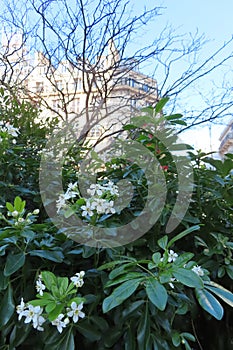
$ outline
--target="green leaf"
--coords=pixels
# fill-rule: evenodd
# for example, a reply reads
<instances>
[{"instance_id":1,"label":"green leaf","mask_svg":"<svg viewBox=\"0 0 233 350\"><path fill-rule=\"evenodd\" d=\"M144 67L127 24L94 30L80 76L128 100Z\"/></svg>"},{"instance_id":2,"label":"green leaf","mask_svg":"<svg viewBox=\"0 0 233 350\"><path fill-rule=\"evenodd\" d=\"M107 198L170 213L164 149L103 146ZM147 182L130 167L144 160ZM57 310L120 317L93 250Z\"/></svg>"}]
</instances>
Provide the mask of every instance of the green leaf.
<instances>
[{"instance_id":1,"label":"green leaf","mask_svg":"<svg viewBox=\"0 0 233 350\"><path fill-rule=\"evenodd\" d=\"M18 196L16 198L15 196L14 202L14 206L15 210L19 212L20 213L22 212L25 206L26 202L25 201L21 201L23 200Z\"/></svg>"},{"instance_id":2,"label":"green leaf","mask_svg":"<svg viewBox=\"0 0 233 350\"><path fill-rule=\"evenodd\" d=\"M61 314L65 306L65 304L61 303L63 304L60 304L56 305L56 307L48 314L48 318L51 322L52 321L57 318L59 314Z\"/></svg>"},{"instance_id":3,"label":"green leaf","mask_svg":"<svg viewBox=\"0 0 233 350\"><path fill-rule=\"evenodd\" d=\"M163 97L165 98L161 98L159 102L156 104L155 109L156 113L157 113L161 112L163 108L169 100L169 97Z\"/></svg>"},{"instance_id":4,"label":"green leaf","mask_svg":"<svg viewBox=\"0 0 233 350\"><path fill-rule=\"evenodd\" d=\"M123 303L127 298L133 294L139 285L142 280L141 278L139 279L133 279L124 283L115 289L111 295L104 299L102 307L103 308L103 312L105 313L109 311L119 305Z\"/></svg>"},{"instance_id":5,"label":"green leaf","mask_svg":"<svg viewBox=\"0 0 233 350\"><path fill-rule=\"evenodd\" d=\"M157 252L152 255L152 259L155 264L156 265L160 263L161 255L159 252Z\"/></svg>"},{"instance_id":6,"label":"green leaf","mask_svg":"<svg viewBox=\"0 0 233 350\"><path fill-rule=\"evenodd\" d=\"M42 271L41 273L43 282L48 290L51 290L52 285L56 285L57 284L57 280L55 275L52 272L48 271Z\"/></svg>"},{"instance_id":7,"label":"green leaf","mask_svg":"<svg viewBox=\"0 0 233 350\"><path fill-rule=\"evenodd\" d=\"M48 299L42 298L44 299L37 299L31 300L27 303L32 305L35 306L42 306L42 307L52 303L53 303L55 302ZM56 307L56 302L55 305Z\"/></svg>"},{"instance_id":8,"label":"green leaf","mask_svg":"<svg viewBox=\"0 0 233 350\"><path fill-rule=\"evenodd\" d=\"M141 314L141 315L137 331L137 339L138 349L148 349L148 346L147 346L150 336L150 321L148 309L148 303L146 303L145 310L145 312Z\"/></svg>"},{"instance_id":9,"label":"green leaf","mask_svg":"<svg viewBox=\"0 0 233 350\"><path fill-rule=\"evenodd\" d=\"M25 261L25 256L24 252L20 252L20 253L14 255L12 254L8 254L6 264L4 270L4 274L6 277L11 275L15 272L17 271L24 265Z\"/></svg>"},{"instance_id":10,"label":"green leaf","mask_svg":"<svg viewBox=\"0 0 233 350\"><path fill-rule=\"evenodd\" d=\"M198 225L194 225L196 226L193 226L185 230L179 234L174 237L174 238L169 241L167 245L167 249L173 245L177 240L179 240L187 235L192 232L200 229L200 226Z\"/></svg>"},{"instance_id":11,"label":"green leaf","mask_svg":"<svg viewBox=\"0 0 233 350\"><path fill-rule=\"evenodd\" d=\"M80 333L89 340L92 341L99 341L103 335L102 334L93 323L90 323L89 319L85 318L87 319L83 319L81 323L78 322L77 326L76 326L79 333Z\"/></svg>"},{"instance_id":12,"label":"green leaf","mask_svg":"<svg viewBox=\"0 0 233 350\"><path fill-rule=\"evenodd\" d=\"M165 116L166 120L170 120L168 121L180 119L184 116L181 114L172 114L174 115Z\"/></svg>"},{"instance_id":13,"label":"green leaf","mask_svg":"<svg viewBox=\"0 0 233 350\"><path fill-rule=\"evenodd\" d=\"M194 271L183 268L178 268L177 270L173 270L173 275L178 281L187 286L193 288L204 288L204 285L202 280Z\"/></svg>"},{"instance_id":14,"label":"green leaf","mask_svg":"<svg viewBox=\"0 0 233 350\"><path fill-rule=\"evenodd\" d=\"M105 287L107 288L114 285L125 282L126 281L133 279L145 277L145 275L143 273L139 272L130 272L114 280L110 280L106 283Z\"/></svg>"},{"instance_id":15,"label":"green leaf","mask_svg":"<svg viewBox=\"0 0 233 350\"><path fill-rule=\"evenodd\" d=\"M163 249L164 250L166 249L168 240L168 236L166 234L165 236L159 239L158 242L159 247Z\"/></svg>"},{"instance_id":16,"label":"green leaf","mask_svg":"<svg viewBox=\"0 0 233 350\"><path fill-rule=\"evenodd\" d=\"M180 336L180 334L176 332L175 331L172 335L172 342L175 347L178 347L179 346L181 341Z\"/></svg>"},{"instance_id":17,"label":"green leaf","mask_svg":"<svg viewBox=\"0 0 233 350\"><path fill-rule=\"evenodd\" d=\"M165 308L167 303L168 297L166 288L155 279L156 278L151 277L147 279L146 284L146 292L150 300L159 310L163 311Z\"/></svg>"},{"instance_id":18,"label":"green leaf","mask_svg":"<svg viewBox=\"0 0 233 350\"><path fill-rule=\"evenodd\" d=\"M7 208L9 212L13 212L14 211L14 207L11 203L7 202L6 203L6 208Z\"/></svg>"},{"instance_id":19,"label":"green leaf","mask_svg":"<svg viewBox=\"0 0 233 350\"><path fill-rule=\"evenodd\" d=\"M0 329L2 329L8 322L12 316L15 310L15 307L13 297L13 291L11 285L9 284L8 288L2 299L0 307Z\"/></svg>"},{"instance_id":20,"label":"green leaf","mask_svg":"<svg viewBox=\"0 0 233 350\"><path fill-rule=\"evenodd\" d=\"M56 302L47 301L49 302L45 304L46 306L45 310L48 314L52 312L56 307Z\"/></svg>"},{"instance_id":21,"label":"green leaf","mask_svg":"<svg viewBox=\"0 0 233 350\"><path fill-rule=\"evenodd\" d=\"M225 302L231 306L232 308L233 306L233 293L226 289L220 285L214 282L210 281L211 282L204 282L205 286L205 288L211 291Z\"/></svg>"},{"instance_id":22,"label":"green leaf","mask_svg":"<svg viewBox=\"0 0 233 350\"><path fill-rule=\"evenodd\" d=\"M3 271L0 271L0 291L3 290L5 290L7 287L9 283L9 277L4 276L4 275Z\"/></svg>"},{"instance_id":23,"label":"green leaf","mask_svg":"<svg viewBox=\"0 0 233 350\"><path fill-rule=\"evenodd\" d=\"M64 256L62 252L60 251L42 250L33 250L29 253L31 257L32 256L36 256L49 260L56 262L63 262Z\"/></svg>"},{"instance_id":24,"label":"green leaf","mask_svg":"<svg viewBox=\"0 0 233 350\"><path fill-rule=\"evenodd\" d=\"M58 277L57 280L58 284L59 292L62 296L63 293L64 295L67 290L69 283L69 279L66 277Z\"/></svg>"},{"instance_id":25,"label":"green leaf","mask_svg":"<svg viewBox=\"0 0 233 350\"><path fill-rule=\"evenodd\" d=\"M217 299L210 293L207 290L203 289L195 289L195 293L198 301L201 307L211 315L217 319L217 320L221 320L223 316L223 312L224 314L223 308Z\"/></svg>"},{"instance_id":26,"label":"green leaf","mask_svg":"<svg viewBox=\"0 0 233 350\"><path fill-rule=\"evenodd\" d=\"M54 336L51 336L51 334L49 334L48 339L47 337L44 349L45 350L75 350L74 336L73 334L72 327L68 327L61 333L63 334L58 334L58 332L56 331L54 332Z\"/></svg>"}]
</instances>

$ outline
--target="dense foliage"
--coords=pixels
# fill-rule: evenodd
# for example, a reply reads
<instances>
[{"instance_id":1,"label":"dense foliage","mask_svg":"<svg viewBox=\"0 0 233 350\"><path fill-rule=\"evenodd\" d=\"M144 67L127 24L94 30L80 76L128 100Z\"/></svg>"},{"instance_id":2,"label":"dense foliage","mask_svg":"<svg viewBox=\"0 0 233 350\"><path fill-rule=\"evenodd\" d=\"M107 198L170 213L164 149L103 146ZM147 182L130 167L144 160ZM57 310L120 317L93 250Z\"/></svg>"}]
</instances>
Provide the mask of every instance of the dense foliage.
<instances>
[{"instance_id":1,"label":"dense foliage","mask_svg":"<svg viewBox=\"0 0 233 350\"><path fill-rule=\"evenodd\" d=\"M0 185L1 193L0 268L0 349L66 350L91 348L136 350L151 349L231 349L233 329L232 316L233 296L231 292L233 284L232 241L233 216L232 211L233 199L233 157L229 154L224 161L216 160L201 152L195 152L190 149L187 156L193 165L194 183L191 203L180 223L171 233L166 233L166 226L176 199L179 187L176 164L168 149L158 136L156 113L160 113L164 100L154 109L145 110L147 121L152 122L154 128L148 132L147 127L136 122L125 127L130 138L142 145L158 160L165 177L167 192L164 208L159 218L143 236L123 246L110 248L96 248L81 244L71 239L55 226L47 216L41 201L38 182L41 152L53 125L37 121L37 111L27 102L20 104L2 91L2 101L0 107L1 172ZM63 200L60 193L59 210L66 218L75 213L87 223L101 227L113 227L130 222L139 215L148 195L148 186L142 168L121 156L110 159L97 173L96 185L89 185L90 201L79 194L79 174L74 167L74 157L79 162L81 158L76 146L75 154L64 165L64 190L67 195ZM117 182L123 179L130 180L134 189L131 203L119 212L113 207L118 196ZM175 140L170 133L170 125L182 122L179 115L164 117L163 122L168 125L167 137Z\"/></svg>"}]
</instances>

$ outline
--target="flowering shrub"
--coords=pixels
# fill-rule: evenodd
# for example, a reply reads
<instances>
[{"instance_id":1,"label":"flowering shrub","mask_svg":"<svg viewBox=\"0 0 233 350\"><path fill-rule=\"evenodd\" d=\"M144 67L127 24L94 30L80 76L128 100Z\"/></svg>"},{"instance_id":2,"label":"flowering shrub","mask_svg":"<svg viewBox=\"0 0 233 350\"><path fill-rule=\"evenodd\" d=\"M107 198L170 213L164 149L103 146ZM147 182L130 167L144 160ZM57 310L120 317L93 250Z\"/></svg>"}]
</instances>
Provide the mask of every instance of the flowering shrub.
<instances>
[{"instance_id":1,"label":"flowering shrub","mask_svg":"<svg viewBox=\"0 0 233 350\"><path fill-rule=\"evenodd\" d=\"M76 273L73 277L70 278L71 282L70 285L67 277L57 277L52 273L48 271L43 271L38 277L37 282L36 280L37 299L25 303L22 297L21 302L16 308L19 321L25 316L24 323L28 323L32 322L33 328L39 331L44 331L44 324L49 322L54 326L56 326L59 333L62 333L63 330L70 322L77 323L79 319L85 317L85 314L80 310L82 310L85 299L79 296L74 296L77 292L78 288L82 287L84 283L83 279L85 272Z\"/></svg>"},{"instance_id":2,"label":"flowering shrub","mask_svg":"<svg viewBox=\"0 0 233 350\"><path fill-rule=\"evenodd\" d=\"M35 350L118 349L163 349L167 350L208 348L227 350L232 348L232 314L233 298L231 293L233 276L232 239L233 217L232 213L233 183L233 158L230 154L224 161L214 160L203 153L190 150L188 156L193 163L194 179L195 184L190 205L185 216L171 233L166 233L166 227L179 190L176 165L167 148L158 138L155 127L153 132L148 132L146 128L131 124L125 127L129 136L148 149L158 160L158 168L163 171L166 182L167 194L164 208L158 220L145 235L124 246L103 249L86 246L69 239L63 232L55 227L44 211L38 191L39 152L44 146L46 129L35 126L33 110L25 105L19 107L15 101L0 110L4 125L8 122L19 130L16 145L10 141L1 157L1 171L0 262L0 349ZM81 194L80 181L74 162L81 162L82 146L77 146L70 162L66 162L63 173L66 189L64 195L58 194L57 209L59 215L68 217L74 213L87 224L107 227L129 223L140 214L148 194L145 176L140 167L120 157L113 157L96 174L96 183L91 183ZM120 211L118 204L122 192L117 183L123 179L132 183L133 192L127 207ZM165 118L164 122L179 120L177 116ZM142 116L143 126L147 116ZM155 109L151 108L148 113L154 113ZM156 107L156 113L160 113L160 108Z\"/></svg>"},{"instance_id":3,"label":"flowering shrub","mask_svg":"<svg viewBox=\"0 0 233 350\"><path fill-rule=\"evenodd\" d=\"M67 216L74 212L78 213L92 223L96 224L102 215L115 214L114 202L115 198L119 196L118 188L111 180L102 184L92 184L88 190L87 189L87 194L91 196L90 198L85 198L81 197L78 187L77 182L69 184L67 189L64 194L60 194L59 198L56 203L57 205L57 211L59 214L62 210L65 216Z\"/></svg>"}]
</instances>

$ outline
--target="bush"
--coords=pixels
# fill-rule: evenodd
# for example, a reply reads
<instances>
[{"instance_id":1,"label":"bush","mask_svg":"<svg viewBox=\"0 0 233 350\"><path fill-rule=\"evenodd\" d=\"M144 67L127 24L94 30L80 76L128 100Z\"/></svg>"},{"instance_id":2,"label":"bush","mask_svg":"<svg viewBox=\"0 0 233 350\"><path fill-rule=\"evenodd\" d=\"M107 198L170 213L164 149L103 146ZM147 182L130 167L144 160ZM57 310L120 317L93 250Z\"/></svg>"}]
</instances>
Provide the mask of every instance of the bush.
<instances>
[{"instance_id":1,"label":"bush","mask_svg":"<svg viewBox=\"0 0 233 350\"><path fill-rule=\"evenodd\" d=\"M162 118L155 118L156 113L160 113L166 100L162 100L155 108L146 108L143 117L134 118L125 128L134 147L132 151L127 148L129 155L110 158L101 168L99 158L93 154L96 167L96 184L92 183L74 168L74 160L83 162L82 149L69 154L63 170L65 194L57 194L57 213L64 221L64 229L58 229L46 214L39 192L39 176L40 156L53 127L36 121L37 111L26 103L18 104L15 98L5 97L3 90L2 97L6 104L1 104L1 190L4 195L1 199L0 262L0 291L1 295L0 316L0 349L88 349L92 347L99 349L213 349L230 349L232 345L232 314L233 296L231 292L233 275L232 254L232 209L233 163L231 154L223 161L213 159L201 152L195 152L188 147L188 154L175 157L170 150L184 147L177 144L171 126L177 122L182 122L179 115L163 117L164 128L162 137L159 127ZM192 164L194 183L190 204L185 214L180 217L169 234L168 223L177 200L182 167L177 163L186 164L188 159ZM131 235L143 230L143 221L138 221L149 198L150 206L149 212L152 217L149 230L135 239L132 235L126 245L116 245L116 240L124 241L125 237L117 237L117 230L122 224L131 226ZM159 195L157 199L150 195L151 186L143 169L132 160L136 153L143 149L148 172L158 179L153 185ZM97 241L103 238L101 230L108 230L110 247L84 245L80 236L89 238L92 233ZM73 219L83 222L86 226L67 228L66 223ZM123 191L128 203L123 209L120 200ZM85 183L87 196L80 193L80 183ZM133 185L121 187L119 181L124 179ZM148 168L152 158L156 159L155 167ZM182 176L189 177L189 173L182 169ZM160 208L159 203L163 198L165 204ZM184 193L190 193L190 189L183 188Z\"/></svg>"}]
</instances>

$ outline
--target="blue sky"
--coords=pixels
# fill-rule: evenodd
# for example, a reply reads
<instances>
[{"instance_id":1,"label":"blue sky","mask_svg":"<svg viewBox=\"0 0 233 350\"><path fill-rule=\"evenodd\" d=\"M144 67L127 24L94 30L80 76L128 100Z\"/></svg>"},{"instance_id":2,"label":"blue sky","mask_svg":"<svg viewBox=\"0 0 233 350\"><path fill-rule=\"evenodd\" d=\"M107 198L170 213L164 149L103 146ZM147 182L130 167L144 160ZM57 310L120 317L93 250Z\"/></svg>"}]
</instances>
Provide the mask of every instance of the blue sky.
<instances>
[{"instance_id":1,"label":"blue sky","mask_svg":"<svg viewBox=\"0 0 233 350\"><path fill-rule=\"evenodd\" d=\"M139 2L138 0L131 0L135 5L135 10L147 6L148 8L161 5L164 8L160 11L161 15L152 23L148 26L148 30L144 38L146 41L153 38L165 24L169 24L176 28L178 33L194 33L198 28L199 34L205 34L205 38L209 40L199 58L207 57L221 45L232 37L233 33L232 15L233 13L233 0L163 0L159 1L155 0L143 0ZM196 148L201 148L206 151L218 149L219 143L220 132L224 129L224 125L211 125L202 127L192 130L182 135L183 141L188 141ZM212 80L216 85L220 85L225 73L232 68L233 61L226 66L219 69L207 79L204 79L198 83L198 88L208 92L212 87ZM193 95L189 100L189 103L198 103L198 97ZM224 53L233 52L233 45ZM229 118L224 122L228 123Z\"/></svg>"}]
</instances>

